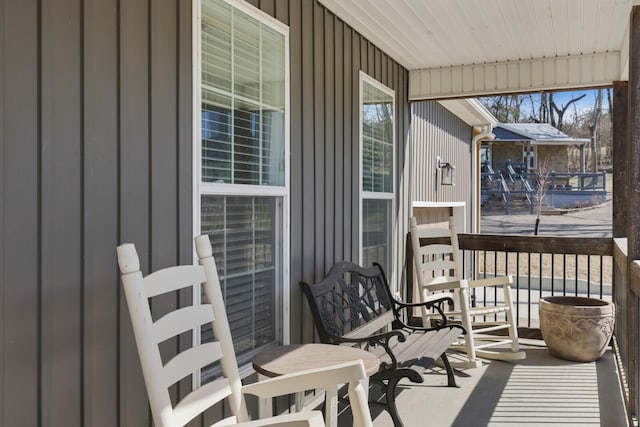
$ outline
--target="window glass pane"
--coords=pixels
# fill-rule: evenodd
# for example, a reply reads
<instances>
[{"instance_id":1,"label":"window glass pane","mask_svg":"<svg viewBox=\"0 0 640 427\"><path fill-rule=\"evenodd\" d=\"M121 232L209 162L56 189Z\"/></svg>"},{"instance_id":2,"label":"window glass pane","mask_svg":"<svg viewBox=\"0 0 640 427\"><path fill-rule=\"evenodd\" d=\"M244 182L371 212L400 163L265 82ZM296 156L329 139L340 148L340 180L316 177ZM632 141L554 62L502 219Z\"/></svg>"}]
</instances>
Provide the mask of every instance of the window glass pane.
<instances>
[{"instance_id":1,"label":"window glass pane","mask_svg":"<svg viewBox=\"0 0 640 427\"><path fill-rule=\"evenodd\" d=\"M280 281L276 264L281 256L281 243L277 238L281 218L277 197L227 196L204 195L201 200L202 232L210 236L237 356L240 360L251 355L258 348L278 341L278 307L276 303L277 285ZM211 335L210 328L205 328L203 338Z\"/></svg>"},{"instance_id":2,"label":"window glass pane","mask_svg":"<svg viewBox=\"0 0 640 427\"><path fill-rule=\"evenodd\" d=\"M362 256L364 266L371 266L373 262L377 262L381 264L387 274L390 274L391 260L391 212L392 200L365 199L363 202L363 234L362 239L363 243Z\"/></svg>"},{"instance_id":3,"label":"window glass pane","mask_svg":"<svg viewBox=\"0 0 640 427\"><path fill-rule=\"evenodd\" d=\"M362 170L364 191L393 193L393 134L394 130L393 121L393 96L392 96L363 80L362 130L363 152L363 161Z\"/></svg>"},{"instance_id":4,"label":"window glass pane","mask_svg":"<svg viewBox=\"0 0 640 427\"><path fill-rule=\"evenodd\" d=\"M267 185L282 186L285 184L285 153L284 149L285 133L285 113L284 109L278 110L272 110L264 109L262 112L262 120L261 175L262 179L261 184Z\"/></svg>"},{"instance_id":5,"label":"window glass pane","mask_svg":"<svg viewBox=\"0 0 640 427\"><path fill-rule=\"evenodd\" d=\"M202 115L203 140L202 160L202 181L209 182L239 184L283 186L285 182L285 39L284 35L240 11L234 10L222 0L203 0L202 45Z\"/></svg>"},{"instance_id":6,"label":"window glass pane","mask_svg":"<svg viewBox=\"0 0 640 427\"><path fill-rule=\"evenodd\" d=\"M285 39L283 35L273 30L263 26L262 31L262 102L274 109L280 110L284 110L285 104L284 77L285 71Z\"/></svg>"},{"instance_id":7,"label":"window glass pane","mask_svg":"<svg viewBox=\"0 0 640 427\"><path fill-rule=\"evenodd\" d=\"M252 184L256 185L260 184L260 174L261 130L261 122L260 107L250 102L236 99L234 115L234 183L241 184Z\"/></svg>"},{"instance_id":8,"label":"window glass pane","mask_svg":"<svg viewBox=\"0 0 640 427\"><path fill-rule=\"evenodd\" d=\"M232 52L231 33L231 8L227 3L219 1L202 0L202 16L201 31L202 83L229 92L231 89L231 84L232 80L231 76L232 64L231 56Z\"/></svg>"},{"instance_id":9,"label":"window glass pane","mask_svg":"<svg viewBox=\"0 0 640 427\"><path fill-rule=\"evenodd\" d=\"M258 101L260 97L260 31L261 25L257 20L239 11L234 10L233 23L233 32L234 90L236 95L246 98Z\"/></svg>"},{"instance_id":10,"label":"window glass pane","mask_svg":"<svg viewBox=\"0 0 640 427\"><path fill-rule=\"evenodd\" d=\"M230 183L232 167L231 157L232 149L231 145L232 137L232 115L230 106L231 100L228 96L223 95L207 90L203 90L203 98L201 114L202 131L202 181L207 182L219 182Z\"/></svg>"}]
</instances>

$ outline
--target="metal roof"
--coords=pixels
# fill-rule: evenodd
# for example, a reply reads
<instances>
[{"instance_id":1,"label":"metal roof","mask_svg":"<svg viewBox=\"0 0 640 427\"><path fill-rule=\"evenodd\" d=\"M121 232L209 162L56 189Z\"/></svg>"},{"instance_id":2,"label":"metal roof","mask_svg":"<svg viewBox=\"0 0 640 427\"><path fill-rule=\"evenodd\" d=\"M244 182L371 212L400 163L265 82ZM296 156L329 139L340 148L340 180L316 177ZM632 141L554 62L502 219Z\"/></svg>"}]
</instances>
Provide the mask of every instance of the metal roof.
<instances>
[{"instance_id":1,"label":"metal roof","mask_svg":"<svg viewBox=\"0 0 640 427\"><path fill-rule=\"evenodd\" d=\"M329 9L410 71L410 98L415 99L439 98L497 93L595 86L609 84L614 80L626 79L628 51L628 27L631 8L638 0L360 0L319 0Z\"/></svg>"},{"instance_id":2,"label":"metal roof","mask_svg":"<svg viewBox=\"0 0 640 427\"><path fill-rule=\"evenodd\" d=\"M494 141L498 142L515 141L525 141L529 142L533 145L583 145L589 142L589 139L581 138L573 138L562 132L549 124L543 123L499 123L494 126L493 131L495 135Z\"/></svg>"}]
</instances>

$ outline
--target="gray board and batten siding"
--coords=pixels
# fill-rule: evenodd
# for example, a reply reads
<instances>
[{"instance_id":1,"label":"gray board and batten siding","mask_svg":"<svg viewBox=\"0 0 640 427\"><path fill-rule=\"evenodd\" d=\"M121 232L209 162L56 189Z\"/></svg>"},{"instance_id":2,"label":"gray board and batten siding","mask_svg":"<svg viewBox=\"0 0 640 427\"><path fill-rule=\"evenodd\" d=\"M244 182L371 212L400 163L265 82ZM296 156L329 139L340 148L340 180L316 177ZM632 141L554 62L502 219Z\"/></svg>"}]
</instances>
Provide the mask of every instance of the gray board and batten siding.
<instances>
[{"instance_id":1,"label":"gray board and batten siding","mask_svg":"<svg viewBox=\"0 0 640 427\"><path fill-rule=\"evenodd\" d=\"M471 155L472 127L456 116L436 101L422 101L411 103L411 190L411 201L448 202L465 202L468 212L472 202L472 174L468 168L471 163ZM437 156L444 162L449 162L455 166L455 185L441 185L440 173L437 169ZM467 229L470 230L471 218L467 214Z\"/></svg>"},{"instance_id":2,"label":"gray board and batten siding","mask_svg":"<svg viewBox=\"0 0 640 427\"><path fill-rule=\"evenodd\" d=\"M118 275L115 248L120 242L135 242L145 273L173 264L192 262L192 2L181 0L0 0L0 197L0 271L3 277L0 298L0 426L142 426L151 424L139 362ZM301 280L318 281L336 260L357 260L359 252L358 86L360 69L395 90L397 123L396 172L397 242L396 267L402 266L409 192L405 164L410 116L407 71L314 0L250 1L291 28L291 342L313 341L313 322L296 284ZM182 304L192 295L185 293L154 300L155 309ZM166 343L167 355L188 340ZM175 388L178 395L191 386L186 380ZM222 415L216 408L206 418Z\"/></svg>"}]
</instances>

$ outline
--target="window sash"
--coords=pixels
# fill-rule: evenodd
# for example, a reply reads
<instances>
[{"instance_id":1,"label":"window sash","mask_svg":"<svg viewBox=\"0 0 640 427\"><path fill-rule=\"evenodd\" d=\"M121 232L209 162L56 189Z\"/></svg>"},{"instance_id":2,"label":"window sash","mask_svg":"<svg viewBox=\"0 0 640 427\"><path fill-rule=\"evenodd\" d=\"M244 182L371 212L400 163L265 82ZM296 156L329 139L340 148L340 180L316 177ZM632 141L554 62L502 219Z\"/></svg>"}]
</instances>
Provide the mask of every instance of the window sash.
<instances>
[{"instance_id":1,"label":"window sash","mask_svg":"<svg viewBox=\"0 0 640 427\"><path fill-rule=\"evenodd\" d=\"M202 232L210 236L228 317L236 350L239 356L251 353L264 346L273 344L281 341L281 325L279 297L281 293L279 285L282 281L282 269L278 267L282 260L282 198L269 196L203 195L201 204L202 208ZM204 327L204 338L210 335L210 328Z\"/></svg>"},{"instance_id":2,"label":"window sash","mask_svg":"<svg viewBox=\"0 0 640 427\"><path fill-rule=\"evenodd\" d=\"M392 265L393 253L393 235L395 188L395 141L396 135L395 92L362 72L360 76L359 127L360 133L360 263L364 265L376 261L382 265L389 277L393 277ZM378 102L378 107L372 108Z\"/></svg>"},{"instance_id":3,"label":"window sash","mask_svg":"<svg viewBox=\"0 0 640 427\"><path fill-rule=\"evenodd\" d=\"M391 272L392 246L392 215L393 199L363 199L362 230L362 266L370 266L374 261L381 264L385 272Z\"/></svg>"},{"instance_id":4,"label":"window sash","mask_svg":"<svg viewBox=\"0 0 640 427\"><path fill-rule=\"evenodd\" d=\"M285 317L289 303L289 160L288 156L290 143L289 30L287 26L241 0L227 0L216 2L200 0L195 2L193 10L194 34L194 123L194 235L201 234L201 198L207 196L269 198L276 202L277 230L273 244L275 254L273 268L255 268L251 275L276 275L270 297L276 310L276 340L286 345L289 340L289 319ZM220 42L220 33L216 41L202 30L202 26L214 23L220 27L220 20L210 13L224 11L235 20L244 12L246 21L260 27L258 51L260 63L256 68L244 63L235 68L230 64L221 63L219 48L226 49L231 44L238 44L238 50L227 49L227 62L233 62L234 51L240 58L247 52L252 53L251 46L246 44L247 38L231 33L232 25L227 26L227 39ZM252 179L236 180L234 175L236 156L234 143L235 131L244 124L244 129L258 136L258 149L245 157L255 159ZM237 355L242 375L251 373L250 362L253 351ZM237 108L244 108L249 113L255 113L252 119L239 124L234 116ZM222 176L207 175L207 170L202 167L209 160L221 163L214 165ZM203 135L209 137L215 136L219 139L205 148L213 152L209 159L203 149ZM251 69L261 79L258 85L246 85L247 80L237 76L251 76ZM243 272L221 276L222 280L242 279ZM216 73L228 77L212 82ZM211 127L203 126L203 120L212 119ZM254 302L250 304L251 309L265 308ZM210 368L203 372L203 378L215 371ZM217 114L202 114L203 107ZM200 382L200 375L195 375L194 384ZM253 332L259 331L259 325L253 325ZM194 340L199 343L200 337L194 334ZM194 293L194 299L200 299L199 293ZM227 157L220 155L226 149ZM213 118L218 121L214 127ZM272 141L281 142L274 145Z\"/></svg>"},{"instance_id":5,"label":"window sash","mask_svg":"<svg viewBox=\"0 0 640 427\"><path fill-rule=\"evenodd\" d=\"M288 65L286 55L288 43L288 33L272 27L257 18L222 1L204 0L203 4L204 14L201 25L201 81L202 153L201 178L203 182L213 182L237 184L287 186L286 177L288 173L285 156L287 151Z\"/></svg>"}]
</instances>

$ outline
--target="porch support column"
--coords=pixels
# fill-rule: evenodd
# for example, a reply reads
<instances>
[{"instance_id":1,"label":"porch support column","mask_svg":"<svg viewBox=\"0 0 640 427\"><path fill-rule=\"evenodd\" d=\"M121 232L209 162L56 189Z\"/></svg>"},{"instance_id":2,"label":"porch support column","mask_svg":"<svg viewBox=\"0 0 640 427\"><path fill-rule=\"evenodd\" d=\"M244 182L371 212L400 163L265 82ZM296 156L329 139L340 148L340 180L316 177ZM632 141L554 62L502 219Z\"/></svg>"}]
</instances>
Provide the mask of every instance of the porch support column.
<instances>
[{"instance_id":1,"label":"porch support column","mask_svg":"<svg viewBox=\"0 0 640 427\"><path fill-rule=\"evenodd\" d=\"M627 166L627 157L626 152L628 145L628 82L624 81L617 81L613 83L613 203L613 238L626 237L628 220L627 215L627 209L625 202L629 194L629 182L625 173Z\"/></svg>"},{"instance_id":2,"label":"porch support column","mask_svg":"<svg viewBox=\"0 0 640 427\"><path fill-rule=\"evenodd\" d=\"M627 222L628 254L629 260L640 259L640 6L634 6L631 14L630 35L629 68L629 112L628 116L629 136L629 142L627 154L628 204L628 213L629 217Z\"/></svg>"},{"instance_id":3,"label":"porch support column","mask_svg":"<svg viewBox=\"0 0 640 427\"><path fill-rule=\"evenodd\" d=\"M628 200L627 208L628 212L627 225L629 272L633 260L640 259L640 6L633 6L631 13L629 32L629 58L628 127L629 137L627 151L627 160ZM637 357L640 353L640 341L637 334L639 328L638 319L639 308L638 297L640 290L634 288L634 283L631 279L629 298L633 301L629 319L630 338L629 347L630 358L628 370L631 413L636 416L639 405L638 398L638 387L640 380ZM635 332L632 337L631 331Z\"/></svg>"}]
</instances>

